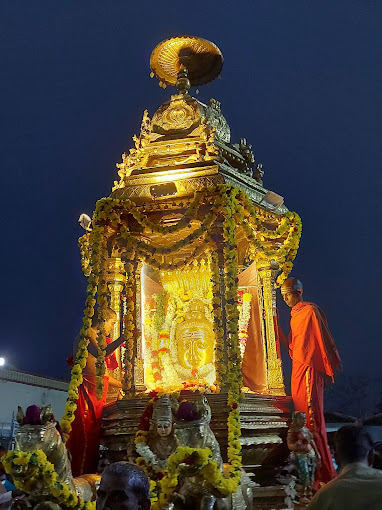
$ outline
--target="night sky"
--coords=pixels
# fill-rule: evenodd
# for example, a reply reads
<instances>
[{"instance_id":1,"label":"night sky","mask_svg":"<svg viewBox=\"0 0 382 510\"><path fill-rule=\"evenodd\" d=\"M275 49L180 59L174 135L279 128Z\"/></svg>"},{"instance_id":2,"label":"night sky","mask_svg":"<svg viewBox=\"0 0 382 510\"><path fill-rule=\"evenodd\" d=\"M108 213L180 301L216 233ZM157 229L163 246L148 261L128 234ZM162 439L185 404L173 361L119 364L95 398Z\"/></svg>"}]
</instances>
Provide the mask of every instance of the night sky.
<instances>
[{"instance_id":1,"label":"night sky","mask_svg":"<svg viewBox=\"0 0 382 510\"><path fill-rule=\"evenodd\" d=\"M303 220L303 235L293 274L304 282L306 299L315 301L324 309L348 374L380 374L382 352L380 333L381 294L381 173L382 3L369 0L324 2L271 0L181 2L177 1L147 2L90 0L72 1L4 1L0 7L1 69L0 89L1 111L1 267L2 271L0 353L16 369L54 377L69 377L65 361L80 326L85 295L85 279L81 274L77 239L83 232L77 221L81 212L92 213L97 199L109 195L122 153L132 147L132 135L138 133L143 111L148 107L150 115L171 95L171 89L161 90L156 79L149 79L149 56L156 43L177 34L199 35L219 45L225 59L222 78L200 88L198 99L207 103L211 96L222 102L222 110L230 125L233 143L244 137L252 144L257 162L263 163L265 187L284 196L287 207L298 212ZM280 303L283 322L290 312Z\"/></svg>"}]
</instances>

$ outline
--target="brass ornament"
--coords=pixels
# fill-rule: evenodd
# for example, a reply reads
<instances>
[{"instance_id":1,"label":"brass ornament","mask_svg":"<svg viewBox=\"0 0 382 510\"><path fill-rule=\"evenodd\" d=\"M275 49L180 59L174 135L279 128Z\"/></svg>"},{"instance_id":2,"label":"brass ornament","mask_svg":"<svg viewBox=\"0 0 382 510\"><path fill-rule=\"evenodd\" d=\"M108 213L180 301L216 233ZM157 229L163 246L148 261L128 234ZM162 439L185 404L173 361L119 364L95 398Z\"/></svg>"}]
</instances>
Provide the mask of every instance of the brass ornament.
<instances>
[{"instance_id":1,"label":"brass ornament","mask_svg":"<svg viewBox=\"0 0 382 510\"><path fill-rule=\"evenodd\" d=\"M197 101L188 96L176 95L177 96L172 96L171 101L163 104L155 113L152 120L152 127L153 131L162 134L169 134L191 129L197 126L201 121L201 113Z\"/></svg>"},{"instance_id":2,"label":"brass ornament","mask_svg":"<svg viewBox=\"0 0 382 510\"><path fill-rule=\"evenodd\" d=\"M214 43L198 37L192 36L179 36L162 41L156 46L151 55L150 60L150 65L152 72L159 78L160 83L174 86L177 82L179 72L184 68L186 68L191 87L205 84L213 80L220 74L223 64L223 56L220 50Z\"/></svg>"}]
</instances>

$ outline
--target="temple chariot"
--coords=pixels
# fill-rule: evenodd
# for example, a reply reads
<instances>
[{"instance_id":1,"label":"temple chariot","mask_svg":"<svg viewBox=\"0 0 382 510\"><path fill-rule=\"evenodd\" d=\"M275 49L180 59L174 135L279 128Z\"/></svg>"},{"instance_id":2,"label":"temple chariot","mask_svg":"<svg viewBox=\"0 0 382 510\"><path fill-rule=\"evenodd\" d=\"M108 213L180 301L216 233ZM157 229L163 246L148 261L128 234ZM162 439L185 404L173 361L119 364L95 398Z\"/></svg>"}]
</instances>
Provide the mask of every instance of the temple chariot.
<instances>
[{"instance_id":1,"label":"temple chariot","mask_svg":"<svg viewBox=\"0 0 382 510\"><path fill-rule=\"evenodd\" d=\"M119 180L115 181L110 196L98 201L91 223L79 241L83 271L88 279L87 296L80 342L70 388L66 413L61 422L65 433L70 432L76 390L87 353L87 338L95 306L101 318L108 305L118 314L111 339L124 335L125 343L117 352L118 367L112 370L113 376L122 381L122 397L110 391L103 417L102 448L110 461L128 459L146 464L139 453L150 446L152 423L164 429L166 420L177 429L178 447L159 438L158 444L168 445L168 463L161 464L161 477L151 468L156 508L170 508L168 496L185 465L195 462L197 476L205 477L216 501L237 492L244 478L251 487L255 508L290 508L289 486L276 484L274 468L286 457L285 440L290 398L285 395L279 344L275 289L288 277L297 252L301 231L301 222L297 214L289 211L280 195L263 187L263 166L256 162L250 145L244 138L234 142L219 102L212 98L207 105L190 95L190 88L201 86L219 76L223 63L222 53L213 43L197 37L181 36L161 42L152 52L150 66L161 87L174 87L172 96L153 113L144 112L139 136L133 136L133 146L117 165ZM208 427L200 444L194 441L184 417L175 414L187 402L196 412L192 422ZM105 333L102 326L98 335L97 392L102 396L105 371Z\"/></svg>"},{"instance_id":2,"label":"temple chariot","mask_svg":"<svg viewBox=\"0 0 382 510\"><path fill-rule=\"evenodd\" d=\"M114 338L123 332L127 341L118 354L119 367L114 376L123 380L124 398L109 404L104 413L103 445L112 460L124 459L136 433L140 417L148 401L150 392L170 393L180 391L191 399L202 393L206 394L212 409L211 426L220 444L224 461L229 462L230 412L239 413L241 426L240 440L242 465L264 489L258 489L259 498L283 498L283 492L273 488L273 468L286 452L281 442L285 436L288 399L285 394L279 345L275 289L289 275L299 242L302 225L297 214L288 211L281 196L264 188L262 165L256 163L251 147L244 138L236 142L231 140L230 129L217 99L204 104L190 95L189 90L212 80L220 74L223 62L221 51L211 42L198 38L185 36L162 41L151 54L150 67L162 87L171 86L178 90L150 116L148 110L144 112L139 136L133 136L134 145L117 165L119 180L115 181L110 197L98 201L92 222L93 230L80 239L84 271L96 287L90 288L90 296L98 289L98 306L106 306L105 295L110 296L110 304L118 315ZM104 365L100 363L100 385Z\"/></svg>"}]
</instances>

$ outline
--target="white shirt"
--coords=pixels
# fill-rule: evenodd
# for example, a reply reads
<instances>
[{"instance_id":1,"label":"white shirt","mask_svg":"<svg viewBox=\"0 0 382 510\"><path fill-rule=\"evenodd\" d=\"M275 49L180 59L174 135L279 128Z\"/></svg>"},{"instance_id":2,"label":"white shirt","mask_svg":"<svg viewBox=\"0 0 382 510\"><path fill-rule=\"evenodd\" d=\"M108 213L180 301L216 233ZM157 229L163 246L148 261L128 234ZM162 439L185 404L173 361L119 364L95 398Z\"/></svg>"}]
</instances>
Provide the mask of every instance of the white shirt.
<instances>
[{"instance_id":1,"label":"white shirt","mask_svg":"<svg viewBox=\"0 0 382 510\"><path fill-rule=\"evenodd\" d=\"M362 463L356 462L345 466L337 477L328 483L318 491L308 506L308 510L382 510L382 471L374 469Z\"/></svg>"}]
</instances>

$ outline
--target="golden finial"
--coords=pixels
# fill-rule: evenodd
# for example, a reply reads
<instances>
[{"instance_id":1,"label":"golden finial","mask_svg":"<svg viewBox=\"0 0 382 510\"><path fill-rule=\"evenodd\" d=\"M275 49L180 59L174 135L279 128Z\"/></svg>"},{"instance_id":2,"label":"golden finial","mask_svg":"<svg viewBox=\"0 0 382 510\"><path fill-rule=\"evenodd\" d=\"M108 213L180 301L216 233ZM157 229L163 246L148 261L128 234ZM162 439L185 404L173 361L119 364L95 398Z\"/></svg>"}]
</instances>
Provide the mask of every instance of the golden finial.
<instances>
[{"instance_id":1,"label":"golden finial","mask_svg":"<svg viewBox=\"0 0 382 510\"><path fill-rule=\"evenodd\" d=\"M161 86L164 84L176 86L181 93L186 93L191 86L195 86L202 85L211 81L216 78L220 74L223 64L223 56L220 50L214 43L198 37L192 36L180 36L168 39L158 44L153 51L150 58L150 66L151 70L160 80Z\"/></svg>"}]
</instances>

